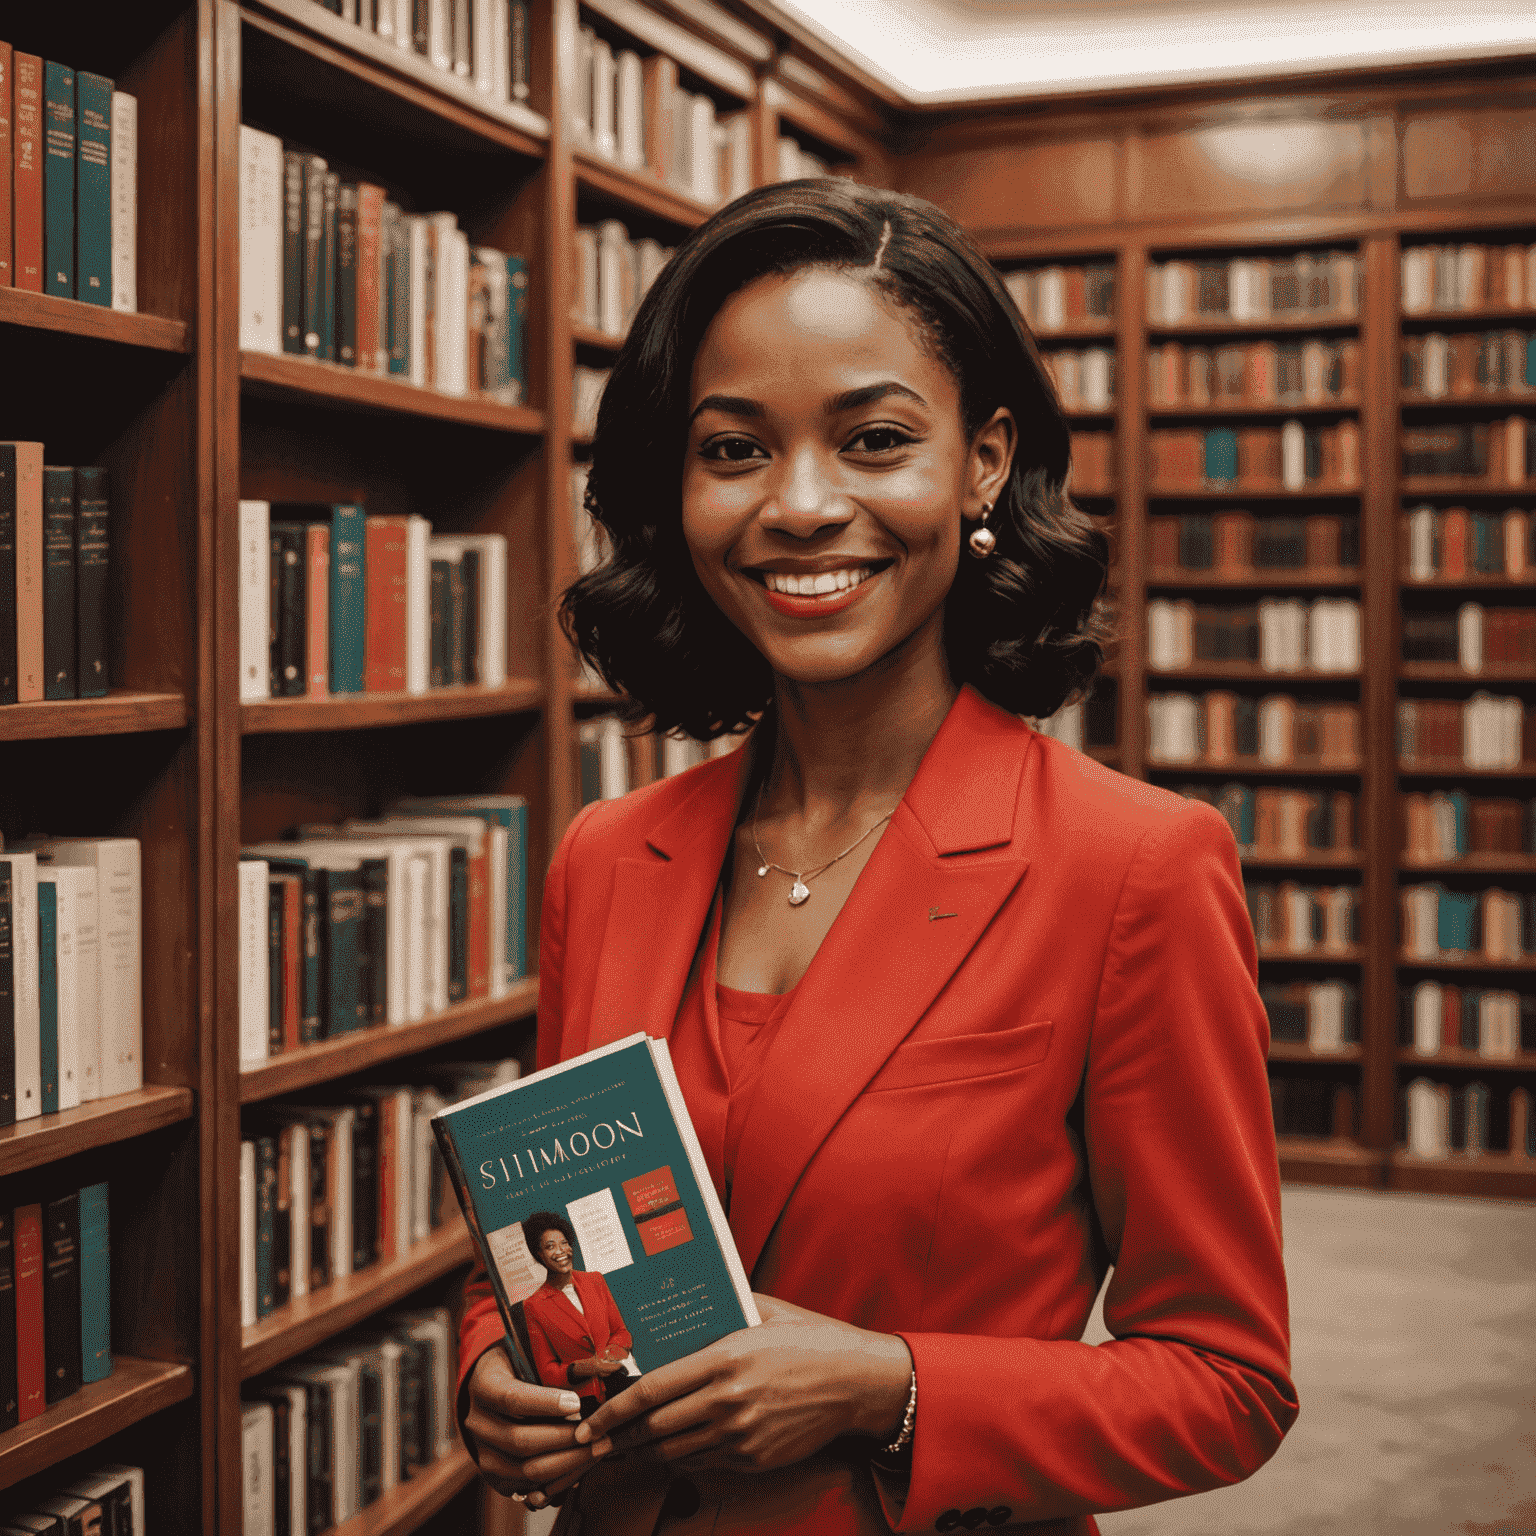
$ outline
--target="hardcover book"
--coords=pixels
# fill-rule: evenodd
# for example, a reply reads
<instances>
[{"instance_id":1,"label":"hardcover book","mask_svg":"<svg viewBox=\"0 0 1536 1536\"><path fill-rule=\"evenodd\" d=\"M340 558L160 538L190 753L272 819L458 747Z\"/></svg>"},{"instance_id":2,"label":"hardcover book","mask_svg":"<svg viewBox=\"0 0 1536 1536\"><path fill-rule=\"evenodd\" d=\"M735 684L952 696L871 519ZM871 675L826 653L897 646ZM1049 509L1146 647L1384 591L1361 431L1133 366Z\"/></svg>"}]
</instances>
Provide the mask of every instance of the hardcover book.
<instances>
[{"instance_id":1,"label":"hardcover book","mask_svg":"<svg viewBox=\"0 0 1536 1536\"><path fill-rule=\"evenodd\" d=\"M540 1327L522 1305L546 1284L546 1270L529 1250L522 1223L536 1214L553 1213L575 1230L575 1268L602 1275L632 1340L632 1357L642 1374L760 1320L672 1067L666 1043L638 1034L443 1109L431 1121L445 1165L492 1283L506 1331L505 1350L519 1377L538 1382L528 1330Z\"/></svg>"},{"instance_id":2,"label":"hardcover book","mask_svg":"<svg viewBox=\"0 0 1536 1536\"><path fill-rule=\"evenodd\" d=\"M43 292L62 297L75 298L76 93L74 71L51 60L44 65L43 123L44 127L44 273Z\"/></svg>"},{"instance_id":3,"label":"hardcover book","mask_svg":"<svg viewBox=\"0 0 1536 1536\"><path fill-rule=\"evenodd\" d=\"M110 308L113 304L111 170L113 82L101 75L81 70L76 77L78 117L77 131L78 153L76 173L76 293L80 300Z\"/></svg>"},{"instance_id":4,"label":"hardcover book","mask_svg":"<svg viewBox=\"0 0 1536 1536\"><path fill-rule=\"evenodd\" d=\"M96 466L81 466L74 469L75 493L75 551L76 685L79 698L104 697L108 692L107 623L109 556L109 510L107 470Z\"/></svg>"}]
</instances>

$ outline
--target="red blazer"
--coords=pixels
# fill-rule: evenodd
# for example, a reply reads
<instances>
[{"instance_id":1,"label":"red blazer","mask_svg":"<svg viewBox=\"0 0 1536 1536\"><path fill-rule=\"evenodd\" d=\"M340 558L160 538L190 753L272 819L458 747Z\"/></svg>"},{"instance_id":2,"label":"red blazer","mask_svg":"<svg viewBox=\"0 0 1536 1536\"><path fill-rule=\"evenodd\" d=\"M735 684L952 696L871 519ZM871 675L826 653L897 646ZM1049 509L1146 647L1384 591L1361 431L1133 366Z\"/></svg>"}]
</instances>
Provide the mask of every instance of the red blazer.
<instances>
[{"instance_id":1,"label":"red blazer","mask_svg":"<svg viewBox=\"0 0 1536 1536\"><path fill-rule=\"evenodd\" d=\"M572 1271L572 1280L583 1310L579 1313L562 1291L547 1283L523 1302L535 1367L545 1385L574 1388L581 1396L596 1396L600 1402L606 1395L599 1377L572 1384L567 1377L567 1366L575 1361L606 1352L619 1359L629 1354L633 1341L601 1273Z\"/></svg>"},{"instance_id":2,"label":"red blazer","mask_svg":"<svg viewBox=\"0 0 1536 1536\"><path fill-rule=\"evenodd\" d=\"M773 1518L730 1517L715 1528L839 1536L876 1530L939 1531L1061 1520L1061 1532L1093 1531L1089 1516L1238 1482L1265 1462L1294 1418L1276 1152L1266 1076L1268 1033L1234 839L1214 809L1112 772L1047 737L963 689L797 991L773 1045L738 1153L729 1222L755 1289L871 1329L901 1334L914 1358L919 1393L910 1481L904 1493L857 1464L833 1495L818 1471L798 1503L777 1476ZM668 1036L738 814L744 754L738 752L577 816L546 877L540 953L539 1064L543 1066L637 1031ZM651 1531L656 1509L622 1463L596 1469L583 1481L584 1536ZM460 1334L464 1369L501 1333L491 1302L472 1303ZM1109 1266L1104 1312L1113 1341L1099 1348L1078 1342Z\"/></svg>"}]
</instances>

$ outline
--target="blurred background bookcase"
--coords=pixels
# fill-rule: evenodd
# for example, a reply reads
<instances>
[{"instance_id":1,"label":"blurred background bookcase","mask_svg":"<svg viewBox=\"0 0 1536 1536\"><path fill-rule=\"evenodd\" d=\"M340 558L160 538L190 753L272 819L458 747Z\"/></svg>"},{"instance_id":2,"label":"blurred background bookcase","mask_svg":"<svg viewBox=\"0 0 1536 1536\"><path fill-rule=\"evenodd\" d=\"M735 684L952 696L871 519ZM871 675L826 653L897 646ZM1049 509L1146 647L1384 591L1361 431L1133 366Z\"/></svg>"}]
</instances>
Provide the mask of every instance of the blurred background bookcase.
<instances>
[{"instance_id":1,"label":"blurred background bookcase","mask_svg":"<svg viewBox=\"0 0 1536 1536\"><path fill-rule=\"evenodd\" d=\"M1461 700L1486 687L1536 708L1536 668L1403 660L1402 615L1521 603L1522 587L1484 573L1410 578L1402 528L1410 510L1536 511L1536 484L1404 475L1405 430L1535 415L1536 391L1433 398L1402 386L1403 338L1536 326L1531 289L1517 312L1403 312L1402 252L1427 245L1536 242L1536 76L1513 65L952 109L913 109L779 14L697 0L531 0L529 100L503 110L312 0L161 0L115 8L83 2L17 13L7 42L110 75L140 99L139 314L0 289L4 437L43 440L60 460L106 463L114 484L113 690L106 699L0 708L0 830L136 835L144 843L144 1090L0 1133L0 1173L16 1205L53 1178L113 1179L114 1334L120 1365L109 1382L0 1437L0 1500L106 1455L147 1467L153 1528L182 1533L240 1529L240 1383L403 1301L450 1299L469 1252L452 1228L244 1331L238 1326L238 1162L242 1108L456 1048L530 1059L537 980L424 1021L307 1047L241 1074L237 1055L237 863L240 846L305 822L372 813L397 794L522 793L530 803L528 943L535 953L541 870L581 800L578 727L614 701L581 678L553 618L553 600L576 570L570 480L587 451L572 410L574 369L608 367L615 339L573 320L575 228L618 217L635 236L673 244L710 209L648 171L623 168L571 132L580 29L677 64L682 83L750 122L751 181L776 180L788 154L934 199L972 230L1005 275L1077 267L1112 272L1113 310L1039 327L1043 352L1109 353L1113 388L1071 405L1072 426L1104 464L1079 497L1111 532L1117 633L1085 748L1117 770L1175 787L1229 783L1354 796L1354 847L1248 859L1247 879L1357 889L1359 933L1335 956L1263 953L1265 984L1340 978L1358 995L1359 1038L1329 1052L1277 1041L1272 1066L1322 1118L1281 1144L1288 1179L1447 1192L1536 1197L1536 1163L1507 1147L1510 1090L1536 1088L1536 1054L1491 1060L1457 1046L1420 1057L1403 1031L1404 994L1425 978L1526 991L1536 960L1405 959L1397 930L1401 889L1428 880L1536 891L1536 854L1429 859L1404 853L1405 796L1441 789L1531 799L1536 762L1478 771L1398 757L1399 702ZM348 369L239 350L240 122L307 144L420 208L451 208L471 238L526 255L531 276L526 405L450 397ZM238 500L363 501L371 512L427 512L440 532L505 534L509 545L508 682L495 689L238 702ZM1252 603L1262 597L1354 600L1361 616L1358 668L1277 674L1248 661L1149 666L1147 602ZM1148 732L1149 698L1217 690L1250 700L1278 692L1358 710L1359 757L1322 767L1157 761ZM1148 288L1166 262L1282 261L1307 252L1345 252L1359 261L1355 312L1308 320L1149 319ZM1289 420L1357 431L1358 476L1296 491L1153 481L1154 432L1277 427ZM1308 405L1153 401L1149 353L1320 336L1356 346L1348 390ZM1359 564L1273 576L1153 563L1159 520L1236 508L1267 515L1357 517ZM1490 1152L1426 1158L1405 1151L1402 1100L1415 1078L1490 1089ZM476 1524L482 1500L461 1452L366 1511L354 1536ZM631 746L629 782L648 782L664 759L650 744Z\"/></svg>"}]
</instances>

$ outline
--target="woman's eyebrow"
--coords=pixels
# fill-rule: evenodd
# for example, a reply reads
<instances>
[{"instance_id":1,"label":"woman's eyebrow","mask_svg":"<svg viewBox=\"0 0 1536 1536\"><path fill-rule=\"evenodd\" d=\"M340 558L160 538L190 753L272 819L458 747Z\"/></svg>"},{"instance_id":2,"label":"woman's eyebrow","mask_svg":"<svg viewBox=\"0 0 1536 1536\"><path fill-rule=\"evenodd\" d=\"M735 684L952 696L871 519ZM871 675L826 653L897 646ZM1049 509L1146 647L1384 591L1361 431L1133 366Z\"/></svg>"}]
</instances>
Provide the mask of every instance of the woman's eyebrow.
<instances>
[{"instance_id":1,"label":"woman's eyebrow","mask_svg":"<svg viewBox=\"0 0 1536 1536\"><path fill-rule=\"evenodd\" d=\"M829 399L823 408L826 415L836 415L851 410L855 410L892 396L904 398L923 406L929 404L921 395L907 386L893 380L887 380L847 391Z\"/></svg>"},{"instance_id":2,"label":"woman's eyebrow","mask_svg":"<svg viewBox=\"0 0 1536 1536\"><path fill-rule=\"evenodd\" d=\"M690 415L690 423L706 410L715 410L730 415L752 419L760 418L765 414L762 405L752 399L712 393L701 400Z\"/></svg>"}]
</instances>

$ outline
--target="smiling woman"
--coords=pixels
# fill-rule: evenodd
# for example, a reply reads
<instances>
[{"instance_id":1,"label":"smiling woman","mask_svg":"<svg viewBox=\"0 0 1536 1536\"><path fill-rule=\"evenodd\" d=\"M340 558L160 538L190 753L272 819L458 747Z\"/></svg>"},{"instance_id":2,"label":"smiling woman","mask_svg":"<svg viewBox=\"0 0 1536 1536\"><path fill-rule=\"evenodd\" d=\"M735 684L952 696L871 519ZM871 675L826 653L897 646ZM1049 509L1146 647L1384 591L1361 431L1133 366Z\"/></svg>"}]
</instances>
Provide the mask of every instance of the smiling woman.
<instances>
[{"instance_id":1,"label":"smiling woman","mask_svg":"<svg viewBox=\"0 0 1536 1536\"><path fill-rule=\"evenodd\" d=\"M485 1478L536 1507L562 1499L561 1536L861 1536L983 1528L1088 1536L1094 1515L1238 1481L1270 1456L1293 1417L1264 1016L1234 840L1217 812L1115 774L1033 730L1018 716L1050 714L1096 674L1105 543L1065 494L1069 436L1030 336L988 262L929 204L831 179L762 188L724 209L683 245L638 312L600 410L588 497L613 554L565 595L570 632L640 718L705 739L751 725L742 749L577 816L546 876L540 951L539 1064L544 1067L642 1029L667 1040L688 1107L764 1322L651 1372L593 1409L547 1371L540 1386L514 1380L497 1344L502 1326L483 1276L472 1282L461 1334L461 1423ZM537 1235L554 1286L572 1258L554 1217ZM1104 1347L1079 1342L1108 1267Z\"/></svg>"}]
</instances>

